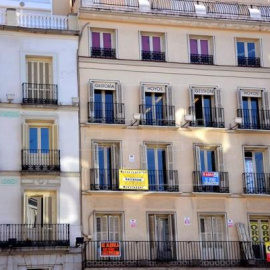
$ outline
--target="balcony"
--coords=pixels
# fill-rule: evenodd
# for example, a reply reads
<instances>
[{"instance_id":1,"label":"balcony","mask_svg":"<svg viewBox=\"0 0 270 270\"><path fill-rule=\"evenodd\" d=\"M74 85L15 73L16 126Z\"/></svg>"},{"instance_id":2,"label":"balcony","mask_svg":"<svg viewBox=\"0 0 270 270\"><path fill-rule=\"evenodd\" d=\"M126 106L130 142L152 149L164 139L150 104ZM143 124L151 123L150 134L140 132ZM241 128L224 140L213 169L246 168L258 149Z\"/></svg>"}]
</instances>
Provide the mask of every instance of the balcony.
<instances>
[{"instance_id":1,"label":"balcony","mask_svg":"<svg viewBox=\"0 0 270 270\"><path fill-rule=\"evenodd\" d=\"M22 94L23 98L22 102L23 104L34 105L57 105L58 103L58 86L54 84L45 84L27 83L23 83L22 86Z\"/></svg>"},{"instance_id":2,"label":"balcony","mask_svg":"<svg viewBox=\"0 0 270 270\"><path fill-rule=\"evenodd\" d=\"M238 109L237 112L237 117L241 117L242 119L242 124L240 125L239 126L240 129L251 129L266 130L270 130L270 111L268 110L245 109L244 109Z\"/></svg>"},{"instance_id":3,"label":"balcony","mask_svg":"<svg viewBox=\"0 0 270 270\"><path fill-rule=\"evenodd\" d=\"M40 225L34 224L0 224L0 248L20 247L54 247L58 246L65 247L70 247L70 224L44 224Z\"/></svg>"},{"instance_id":4,"label":"balcony","mask_svg":"<svg viewBox=\"0 0 270 270\"><path fill-rule=\"evenodd\" d=\"M82 0L82 7L90 7L90 6L98 8L111 8L115 7L122 8L139 8L139 1L137 0L91 0L93 1L86 0Z\"/></svg>"},{"instance_id":5,"label":"balcony","mask_svg":"<svg viewBox=\"0 0 270 270\"><path fill-rule=\"evenodd\" d=\"M101 102L89 102L88 105L89 110L88 121L90 123L94 123L113 124L125 124L125 107L123 103L119 103Z\"/></svg>"},{"instance_id":6,"label":"balcony","mask_svg":"<svg viewBox=\"0 0 270 270\"><path fill-rule=\"evenodd\" d=\"M243 173L243 179L244 193L247 194L265 194L270 195L270 174L268 173Z\"/></svg>"},{"instance_id":7,"label":"balcony","mask_svg":"<svg viewBox=\"0 0 270 270\"><path fill-rule=\"evenodd\" d=\"M112 59L116 59L116 50L111 48L103 48L91 47L91 57L94 58L101 58Z\"/></svg>"},{"instance_id":8,"label":"balcony","mask_svg":"<svg viewBox=\"0 0 270 270\"><path fill-rule=\"evenodd\" d=\"M195 64L200 64L213 65L213 55L209 55L195 54L191 54L190 57L190 63Z\"/></svg>"},{"instance_id":9,"label":"balcony","mask_svg":"<svg viewBox=\"0 0 270 270\"><path fill-rule=\"evenodd\" d=\"M118 241L121 252L121 256L112 258L104 257L100 256L101 247L101 242L97 241L91 241L86 243L83 256L83 269L90 268L120 268L124 267L145 268L150 267L153 269L160 267L166 268L185 267L195 267L199 268L212 267L231 267L250 266L262 266L269 267L270 265L266 260L264 243L241 242L235 241Z\"/></svg>"},{"instance_id":10,"label":"balcony","mask_svg":"<svg viewBox=\"0 0 270 270\"><path fill-rule=\"evenodd\" d=\"M140 124L141 125L162 126L175 126L175 108L174 106L164 105L155 105L151 106L151 105L150 105L143 104L139 105L139 111L141 115Z\"/></svg>"},{"instance_id":11,"label":"balcony","mask_svg":"<svg viewBox=\"0 0 270 270\"><path fill-rule=\"evenodd\" d=\"M152 170L148 170L148 180L149 182L148 191L163 192L179 192L178 172L173 170L167 171ZM119 188L119 169L90 169L90 189L93 190L105 191L106 190L117 191L121 191Z\"/></svg>"},{"instance_id":12,"label":"balcony","mask_svg":"<svg viewBox=\"0 0 270 270\"><path fill-rule=\"evenodd\" d=\"M238 66L243 67L259 67L261 66L260 62L260 58L258 57L238 57Z\"/></svg>"},{"instance_id":13,"label":"balcony","mask_svg":"<svg viewBox=\"0 0 270 270\"><path fill-rule=\"evenodd\" d=\"M189 114L194 116L194 121L190 121L190 126L197 127L206 127L223 128L225 127L224 114L224 110L223 108L213 107L212 108L208 107L198 107L200 108L194 107L189 107Z\"/></svg>"},{"instance_id":14,"label":"balcony","mask_svg":"<svg viewBox=\"0 0 270 270\"><path fill-rule=\"evenodd\" d=\"M209 172L193 171L193 191L196 192L200 192L221 193L229 193L229 182L228 173L226 172ZM214 174L216 175L211 175Z\"/></svg>"},{"instance_id":15,"label":"balcony","mask_svg":"<svg viewBox=\"0 0 270 270\"><path fill-rule=\"evenodd\" d=\"M22 149L21 152L22 170L23 172L36 173L59 173L60 171L60 150L36 149Z\"/></svg>"},{"instance_id":16,"label":"balcony","mask_svg":"<svg viewBox=\"0 0 270 270\"><path fill-rule=\"evenodd\" d=\"M165 62L165 52L153 51L142 51L141 54L141 59L144 61L150 61L161 62Z\"/></svg>"}]
</instances>

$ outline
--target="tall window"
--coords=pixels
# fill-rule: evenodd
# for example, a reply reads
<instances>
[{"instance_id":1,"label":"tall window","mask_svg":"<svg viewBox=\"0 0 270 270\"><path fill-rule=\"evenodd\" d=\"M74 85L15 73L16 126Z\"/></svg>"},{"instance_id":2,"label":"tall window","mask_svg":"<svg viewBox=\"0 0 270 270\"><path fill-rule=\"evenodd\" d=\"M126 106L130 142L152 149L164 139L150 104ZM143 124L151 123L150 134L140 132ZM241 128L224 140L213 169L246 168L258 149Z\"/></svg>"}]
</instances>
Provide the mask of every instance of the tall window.
<instances>
[{"instance_id":1,"label":"tall window","mask_svg":"<svg viewBox=\"0 0 270 270\"><path fill-rule=\"evenodd\" d=\"M189 39L190 47L190 61L191 63L204 64L213 64L213 54L212 43L212 39L209 37L190 36L190 41Z\"/></svg>"},{"instance_id":2,"label":"tall window","mask_svg":"<svg viewBox=\"0 0 270 270\"><path fill-rule=\"evenodd\" d=\"M140 113L142 114L140 123L144 125L174 126L175 124L175 109L172 105L172 90L170 86L164 84L156 85L141 83L141 97L142 103L140 106Z\"/></svg>"},{"instance_id":3,"label":"tall window","mask_svg":"<svg viewBox=\"0 0 270 270\"><path fill-rule=\"evenodd\" d=\"M142 52L141 56L142 60L155 61L165 61L164 42L164 36L163 34L153 33L141 33L141 44Z\"/></svg>"},{"instance_id":4,"label":"tall window","mask_svg":"<svg viewBox=\"0 0 270 270\"><path fill-rule=\"evenodd\" d=\"M92 189L101 189L105 190L118 189L118 170L120 167L120 147L119 143L94 142L93 145L93 163L94 167L92 171L93 171L93 175L91 177Z\"/></svg>"},{"instance_id":5,"label":"tall window","mask_svg":"<svg viewBox=\"0 0 270 270\"><path fill-rule=\"evenodd\" d=\"M173 150L172 145L147 144L145 144L141 146L142 148L142 155L141 159L142 163L142 169L148 170L149 190L160 191L170 191L173 189L178 190L177 183L177 176L173 169Z\"/></svg>"},{"instance_id":6,"label":"tall window","mask_svg":"<svg viewBox=\"0 0 270 270\"><path fill-rule=\"evenodd\" d=\"M214 87L201 87L190 87L189 91L190 99L190 104L191 106L189 110L190 114L192 115L194 120L191 123L192 126L216 127L221 128L225 126L224 119L224 111L222 107L221 94L221 90Z\"/></svg>"},{"instance_id":7,"label":"tall window","mask_svg":"<svg viewBox=\"0 0 270 270\"><path fill-rule=\"evenodd\" d=\"M270 189L269 185L268 174L265 174L266 168L265 156L267 151L262 149L251 149L246 148L244 151L245 173L245 185L244 189L246 193L263 193L270 192L269 187Z\"/></svg>"},{"instance_id":8,"label":"tall window","mask_svg":"<svg viewBox=\"0 0 270 270\"><path fill-rule=\"evenodd\" d=\"M154 259L167 260L173 259L175 256L175 243L172 241L175 241L175 219L174 214L148 214L149 232L149 240L151 241L150 246L151 250L151 254Z\"/></svg>"},{"instance_id":9,"label":"tall window","mask_svg":"<svg viewBox=\"0 0 270 270\"><path fill-rule=\"evenodd\" d=\"M259 46L257 41L237 39L237 49L238 65L241 66L252 66L259 67L260 65L259 50Z\"/></svg>"},{"instance_id":10,"label":"tall window","mask_svg":"<svg viewBox=\"0 0 270 270\"><path fill-rule=\"evenodd\" d=\"M114 82L100 82L90 81L90 91L89 114L89 122L97 123L116 124L124 124L125 122L124 104L122 102L122 91L121 84Z\"/></svg>"},{"instance_id":11,"label":"tall window","mask_svg":"<svg viewBox=\"0 0 270 270\"><path fill-rule=\"evenodd\" d=\"M270 129L270 123L269 100L268 93L266 90L252 89L238 89L237 93L238 99L238 110L237 115L242 118L242 123L239 128L248 129Z\"/></svg>"},{"instance_id":12,"label":"tall window","mask_svg":"<svg viewBox=\"0 0 270 270\"><path fill-rule=\"evenodd\" d=\"M91 36L91 40L92 44L91 49L91 56L93 57L108 58L116 58L115 43L115 34L114 30L113 30L92 29Z\"/></svg>"}]
</instances>

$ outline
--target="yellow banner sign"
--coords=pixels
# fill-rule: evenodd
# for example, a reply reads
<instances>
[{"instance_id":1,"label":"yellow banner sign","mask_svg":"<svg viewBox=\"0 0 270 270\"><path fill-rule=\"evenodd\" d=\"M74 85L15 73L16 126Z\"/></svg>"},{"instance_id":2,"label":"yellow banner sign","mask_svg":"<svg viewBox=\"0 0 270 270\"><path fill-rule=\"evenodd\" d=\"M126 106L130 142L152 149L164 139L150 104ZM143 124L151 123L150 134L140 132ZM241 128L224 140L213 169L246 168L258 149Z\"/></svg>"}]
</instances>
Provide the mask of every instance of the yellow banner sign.
<instances>
[{"instance_id":1,"label":"yellow banner sign","mask_svg":"<svg viewBox=\"0 0 270 270\"><path fill-rule=\"evenodd\" d=\"M119 189L128 190L148 190L148 174L147 170L132 170L120 169L119 172Z\"/></svg>"}]
</instances>

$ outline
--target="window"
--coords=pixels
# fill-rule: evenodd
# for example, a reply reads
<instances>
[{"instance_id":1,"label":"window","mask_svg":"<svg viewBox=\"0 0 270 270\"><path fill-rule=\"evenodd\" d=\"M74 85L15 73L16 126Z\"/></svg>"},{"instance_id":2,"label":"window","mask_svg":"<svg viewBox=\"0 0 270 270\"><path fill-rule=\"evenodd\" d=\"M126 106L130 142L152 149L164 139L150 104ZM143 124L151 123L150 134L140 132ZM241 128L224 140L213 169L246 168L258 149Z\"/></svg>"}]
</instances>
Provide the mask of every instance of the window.
<instances>
[{"instance_id":1,"label":"window","mask_svg":"<svg viewBox=\"0 0 270 270\"><path fill-rule=\"evenodd\" d=\"M118 241L122 240L122 228L121 215L119 214L97 214L95 218L96 234L96 240L99 241Z\"/></svg>"},{"instance_id":2,"label":"window","mask_svg":"<svg viewBox=\"0 0 270 270\"><path fill-rule=\"evenodd\" d=\"M165 54L164 35L160 33L141 33L141 49L142 47L141 58L142 60L151 61L165 61Z\"/></svg>"},{"instance_id":3,"label":"window","mask_svg":"<svg viewBox=\"0 0 270 270\"><path fill-rule=\"evenodd\" d=\"M194 180L193 178L194 192L215 192L224 193L229 192L228 173L224 172L222 146L205 146L195 145L195 167L196 171L193 174Z\"/></svg>"},{"instance_id":4,"label":"window","mask_svg":"<svg viewBox=\"0 0 270 270\"><path fill-rule=\"evenodd\" d=\"M211 37L197 36L190 36L189 42L190 46L190 61L191 63L204 64L208 64L213 65L213 58L212 39Z\"/></svg>"},{"instance_id":5,"label":"window","mask_svg":"<svg viewBox=\"0 0 270 270\"><path fill-rule=\"evenodd\" d=\"M266 165L267 155L268 151L266 149L250 148L245 148L244 151L244 161L245 175L244 173L245 179L244 188L244 192L250 194L261 194L265 193L270 194L269 176L270 175L266 173L267 170Z\"/></svg>"},{"instance_id":6,"label":"window","mask_svg":"<svg viewBox=\"0 0 270 270\"><path fill-rule=\"evenodd\" d=\"M237 52L238 62L238 66L243 66L260 67L259 48L259 46L258 41L252 40L247 40L237 39L236 43L237 45Z\"/></svg>"},{"instance_id":7,"label":"window","mask_svg":"<svg viewBox=\"0 0 270 270\"><path fill-rule=\"evenodd\" d=\"M91 45L92 43L91 50L91 55L92 57L105 58L116 58L115 41L115 34L114 30L98 29L92 29L91 32Z\"/></svg>"},{"instance_id":8,"label":"window","mask_svg":"<svg viewBox=\"0 0 270 270\"><path fill-rule=\"evenodd\" d=\"M142 169L148 170L149 190L156 191L178 191L178 179L177 172L173 170L173 150L172 145L156 144L149 143L142 145L142 158L141 156L142 166L141 164Z\"/></svg>"},{"instance_id":9,"label":"window","mask_svg":"<svg viewBox=\"0 0 270 270\"><path fill-rule=\"evenodd\" d=\"M93 142L93 166L91 178L91 189L98 190L117 190L119 182L118 181L118 171L121 167L120 152L120 146L119 142Z\"/></svg>"},{"instance_id":10,"label":"window","mask_svg":"<svg viewBox=\"0 0 270 270\"><path fill-rule=\"evenodd\" d=\"M52 59L51 57L36 57L26 56L26 81L23 85L23 103L28 104L42 104L46 105L51 104L57 105L58 99L58 92L57 85L53 84Z\"/></svg>"},{"instance_id":11,"label":"window","mask_svg":"<svg viewBox=\"0 0 270 270\"><path fill-rule=\"evenodd\" d=\"M151 254L151 258L155 259L164 260L171 260L176 257L175 251L176 253L175 240L175 218L174 214L149 214L148 217L149 231L149 235Z\"/></svg>"},{"instance_id":12,"label":"window","mask_svg":"<svg viewBox=\"0 0 270 270\"><path fill-rule=\"evenodd\" d=\"M190 105L189 112L192 117L193 121L191 121L190 125L195 126L212 127L223 128L225 127L224 116L224 110L222 107L221 90L216 87L209 87L191 86L189 90L190 101Z\"/></svg>"},{"instance_id":13,"label":"window","mask_svg":"<svg viewBox=\"0 0 270 270\"><path fill-rule=\"evenodd\" d=\"M29 119L24 121L23 128L23 138L22 161L22 170L25 171L42 172L46 173L55 171L60 171L60 152L58 149L58 127L54 121L55 120L31 120Z\"/></svg>"},{"instance_id":14,"label":"window","mask_svg":"<svg viewBox=\"0 0 270 270\"><path fill-rule=\"evenodd\" d=\"M270 232L269 228L270 222L270 218L267 216L250 216L249 218L250 236L253 243L252 245L252 249L254 253L256 259L265 259L265 247L264 243L270 241Z\"/></svg>"},{"instance_id":15,"label":"window","mask_svg":"<svg viewBox=\"0 0 270 270\"><path fill-rule=\"evenodd\" d=\"M89 122L94 123L119 124L125 124L125 118L124 105L122 102L122 88L120 82L109 82L105 81L101 82L94 81L90 81L90 91L89 114Z\"/></svg>"},{"instance_id":16,"label":"window","mask_svg":"<svg viewBox=\"0 0 270 270\"><path fill-rule=\"evenodd\" d=\"M242 123L239 128L246 129L263 129L270 130L270 121L269 102L268 91L260 89L238 89L237 93L238 101L238 107L237 116L242 118Z\"/></svg>"},{"instance_id":17,"label":"window","mask_svg":"<svg viewBox=\"0 0 270 270\"><path fill-rule=\"evenodd\" d=\"M152 84L142 83L141 86L141 97L142 103L140 106L141 119L140 124L145 125L171 126L175 126L175 108L172 104L172 90L170 86L166 84L155 84L157 85Z\"/></svg>"}]
</instances>

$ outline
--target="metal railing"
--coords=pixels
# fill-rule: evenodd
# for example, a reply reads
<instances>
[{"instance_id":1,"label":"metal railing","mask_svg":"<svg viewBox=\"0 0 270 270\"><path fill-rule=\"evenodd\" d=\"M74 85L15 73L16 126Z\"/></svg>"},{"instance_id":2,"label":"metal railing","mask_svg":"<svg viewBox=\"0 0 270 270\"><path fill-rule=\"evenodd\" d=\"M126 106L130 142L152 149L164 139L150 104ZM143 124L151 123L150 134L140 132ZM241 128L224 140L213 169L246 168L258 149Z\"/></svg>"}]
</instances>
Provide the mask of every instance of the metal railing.
<instances>
[{"instance_id":1,"label":"metal railing","mask_svg":"<svg viewBox=\"0 0 270 270\"><path fill-rule=\"evenodd\" d=\"M153 51L141 51L141 59L144 61L152 61L161 62L165 62L166 58L165 60L165 52Z\"/></svg>"},{"instance_id":2,"label":"metal railing","mask_svg":"<svg viewBox=\"0 0 270 270\"><path fill-rule=\"evenodd\" d=\"M114 6L123 7L127 7L138 8L139 6L139 1L137 0L93 0L93 4L97 5Z\"/></svg>"},{"instance_id":3,"label":"metal railing","mask_svg":"<svg viewBox=\"0 0 270 270\"><path fill-rule=\"evenodd\" d=\"M167 171L157 170L148 170L148 183L149 181L148 191L165 192L179 192L178 171L171 170ZM119 169L90 169L90 190L108 190L119 191Z\"/></svg>"},{"instance_id":4,"label":"metal railing","mask_svg":"<svg viewBox=\"0 0 270 270\"><path fill-rule=\"evenodd\" d=\"M29 104L36 105L34 104L51 105L57 105L58 103L58 86L55 84L47 84L27 83L23 83L22 86L22 97L23 95L22 103L25 104Z\"/></svg>"},{"instance_id":5,"label":"metal railing","mask_svg":"<svg viewBox=\"0 0 270 270\"><path fill-rule=\"evenodd\" d=\"M210 127L223 128L225 127L224 114L224 110L223 108L215 107L203 107L197 108L194 106L190 107L189 108L189 114L193 115L195 120L190 122L190 126L197 126ZM200 111L201 118L196 117L199 113L199 109Z\"/></svg>"},{"instance_id":6,"label":"metal railing","mask_svg":"<svg viewBox=\"0 0 270 270\"><path fill-rule=\"evenodd\" d=\"M269 194L270 196L270 174L268 173L243 173L242 177L243 177L244 194Z\"/></svg>"},{"instance_id":7,"label":"metal railing","mask_svg":"<svg viewBox=\"0 0 270 270\"><path fill-rule=\"evenodd\" d=\"M237 112L237 116L242 118L242 124L238 126L240 127L238 128L245 129L253 129L270 130L270 111L268 110L245 109L238 109Z\"/></svg>"},{"instance_id":8,"label":"metal railing","mask_svg":"<svg viewBox=\"0 0 270 270\"><path fill-rule=\"evenodd\" d=\"M101 257L100 241L90 241L85 244L83 251L83 268L116 267L164 267L168 268L181 267L230 267L247 266L251 265L270 266L266 261L264 250L265 250L264 243L241 242L235 241L119 241L119 248L121 253L120 257ZM261 252L254 252L259 248Z\"/></svg>"},{"instance_id":9,"label":"metal railing","mask_svg":"<svg viewBox=\"0 0 270 270\"><path fill-rule=\"evenodd\" d=\"M221 193L229 193L229 181L228 172L218 172L218 177L217 182L211 183L209 183L207 179L204 178L203 172L199 171L193 171L193 191L196 192L202 192Z\"/></svg>"},{"instance_id":10,"label":"metal railing","mask_svg":"<svg viewBox=\"0 0 270 270\"><path fill-rule=\"evenodd\" d=\"M5 25L6 23L6 10L1 8L0 9L0 25Z\"/></svg>"},{"instance_id":11,"label":"metal railing","mask_svg":"<svg viewBox=\"0 0 270 270\"><path fill-rule=\"evenodd\" d=\"M8 224L0 224L0 248L11 247L35 247L60 246L70 246L70 224Z\"/></svg>"},{"instance_id":12,"label":"metal railing","mask_svg":"<svg viewBox=\"0 0 270 270\"><path fill-rule=\"evenodd\" d=\"M202 64L213 65L213 55L209 55L197 54L190 54L190 62L193 64Z\"/></svg>"},{"instance_id":13,"label":"metal railing","mask_svg":"<svg viewBox=\"0 0 270 270\"><path fill-rule=\"evenodd\" d=\"M246 57L238 56L238 66L245 67L259 67L261 66L260 62L260 58L258 57Z\"/></svg>"},{"instance_id":14,"label":"metal railing","mask_svg":"<svg viewBox=\"0 0 270 270\"><path fill-rule=\"evenodd\" d=\"M96 123L115 124L125 124L125 107L123 103L119 103L101 102L89 102L88 105L88 113L89 113L88 117L88 121L91 123Z\"/></svg>"},{"instance_id":15,"label":"metal railing","mask_svg":"<svg viewBox=\"0 0 270 270\"><path fill-rule=\"evenodd\" d=\"M116 59L116 50L112 48L105 48L91 47L91 57L96 58L101 58L112 59Z\"/></svg>"},{"instance_id":16,"label":"metal railing","mask_svg":"<svg viewBox=\"0 0 270 270\"><path fill-rule=\"evenodd\" d=\"M175 106L165 105L154 105L140 104L139 107L139 111L141 115L140 124L143 125L147 125L166 126L175 126Z\"/></svg>"},{"instance_id":17,"label":"metal railing","mask_svg":"<svg viewBox=\"0 0 270 270\"><path fill-rule=\"evenodd\" d=\"M38 149L22 149L21 152L22 172L34 172L43 173L56 172L60 172L60 150Z\"/></svg>"},{"instance_id":18,"label":"metal railing","mask_svg":"<svg viewBox=\"0 0 270 270\"><path fill-rule=\"evenodd\" d=\"M151 9L154 10L162 11L162 10L187 12L192 13L196 12L195 11L194 1L192 0L183 0L181 1L177 0L150 0L151 5Z\"/></svg>"}]
</instances>

